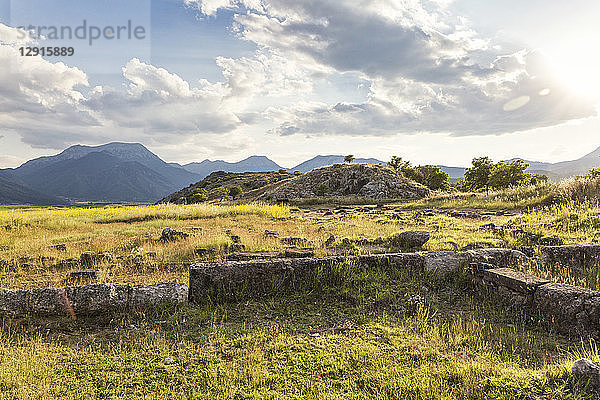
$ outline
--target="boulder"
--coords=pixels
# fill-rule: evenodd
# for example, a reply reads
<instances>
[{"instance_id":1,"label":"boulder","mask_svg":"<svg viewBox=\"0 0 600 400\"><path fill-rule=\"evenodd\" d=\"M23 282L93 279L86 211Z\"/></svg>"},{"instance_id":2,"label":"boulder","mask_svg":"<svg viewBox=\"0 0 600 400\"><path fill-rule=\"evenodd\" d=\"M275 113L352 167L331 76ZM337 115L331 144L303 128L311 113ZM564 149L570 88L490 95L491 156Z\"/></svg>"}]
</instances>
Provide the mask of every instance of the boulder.
<instances>
[{"instance_id":1,"label":"boulder","mask_svg":"<svg viewBox=\"0 0 600 400\"><path fill-rule=\"evenodd\" d=\"M575 378L579 381L590 386L592 388L596 390L600 390L600 364L588 359L582 358L574 362L572 369L572 373Z\"/></svg>"},{"instance_id":2,"label":"boulder","mask_svg":"<svg viewBox=\"0 0 600 400\"><path fill-rule=\"evenodd\" d=\"M430 233L427 231L406 231L393 236L388 238L390 245L406 249L417 249L422 247L430 238Z\"/></svg>"},{"instance_id":3,"label":"boulder","mask_svg":"<svg viewBox=\"0 0 600 400\"><path fill-rule=\"evenodd\" d=\"M175 230L169 227L165 227L162 232L160 240L165 241L174 241L178 239L185 238L189 236L187 233Z\"/></svg>"},{"instance_id":4,"label":"boulder","mask_svg":"<svg viewBox=\"0 0 600 400\"><path fill-rule=\"evenodd\" d=\"M544 246L540 247L541 261L545 263L556 264L560 264L570 266L581 267L591 266L600 263L600 245L596 244L578 244L574 245L550 246Z\"/></svg>"}]
</instances>

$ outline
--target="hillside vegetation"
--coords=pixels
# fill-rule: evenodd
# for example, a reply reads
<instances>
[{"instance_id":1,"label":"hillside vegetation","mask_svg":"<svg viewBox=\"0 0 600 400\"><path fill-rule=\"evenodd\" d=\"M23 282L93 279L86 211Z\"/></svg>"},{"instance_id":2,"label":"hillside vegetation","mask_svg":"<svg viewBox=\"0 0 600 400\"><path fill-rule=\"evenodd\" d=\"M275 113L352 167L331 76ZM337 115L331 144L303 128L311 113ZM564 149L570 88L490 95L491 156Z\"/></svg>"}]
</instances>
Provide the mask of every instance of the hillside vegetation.
<instances>
[{"instance_id":1,"label":"hillside vegetation","mask_svg":"<svg viewBox=\"0 0 600 400\"><path fill-rule=\"evenodd\" d=\"M228 199L232 197L247 198L257 195L254 191L279 182L293 178L294 175L285 171L278 172L252 172L242 173L214 172L201 181L168 196L160 201L160 203L189 204L212 200Z\"/></svg>"}]
</instances>

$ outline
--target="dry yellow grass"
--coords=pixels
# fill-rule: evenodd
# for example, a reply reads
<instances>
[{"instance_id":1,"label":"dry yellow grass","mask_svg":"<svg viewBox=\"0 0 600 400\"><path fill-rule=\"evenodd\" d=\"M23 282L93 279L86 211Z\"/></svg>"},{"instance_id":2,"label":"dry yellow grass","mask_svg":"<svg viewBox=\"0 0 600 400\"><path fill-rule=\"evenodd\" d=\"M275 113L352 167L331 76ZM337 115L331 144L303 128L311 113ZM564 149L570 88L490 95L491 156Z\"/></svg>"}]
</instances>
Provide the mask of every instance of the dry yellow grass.
<instances>
[{"instance_id":1,"label":"dry yellow grass","mask_svg":"<svg viewBox=\"0 0 600 400\"><path fill-rule=\"evenodd\" d=\"M482 220L460 220L442 215L417 219L412 211L401 212L401 219L391 219L386 215L354 213L324 217L323 212L302 210L279 206L256 204L228 206L228 205L194 205L120 206L75 208L0 208L0 260L10 261L11 266L5 265L0 272L0 288L24 288L66 285L65 277L71 269L81 269L60 264L62 260L77 259L83 251L111 252L116 260L98 265L100 282L140 283L155 283L165 281L186 282L189 263L206 260L193 252L199 248L214 249L213 261L222 261L231 242L230 234L239 236L248 251L282 251L285 246L280 240L265 237L264 230L276 231L282 236L306 238L310 246L315 248L317 257L326 254L324 243L331 235L335 236L338 244L344 237L349 239L385 237L406 230L429 230L433 235L426 247L431 250L451 250L453 242L460 246L476 241L493 240L493 235L476 230ZM166 226L189 233L189 238L166 243L157 240ZM66 244L66 252L49 247L58 244ZM142 263L133 262L136 256L144 257ZM494 221L501 222L505 217L493 217Z\"/></svg>"}]
</instances>

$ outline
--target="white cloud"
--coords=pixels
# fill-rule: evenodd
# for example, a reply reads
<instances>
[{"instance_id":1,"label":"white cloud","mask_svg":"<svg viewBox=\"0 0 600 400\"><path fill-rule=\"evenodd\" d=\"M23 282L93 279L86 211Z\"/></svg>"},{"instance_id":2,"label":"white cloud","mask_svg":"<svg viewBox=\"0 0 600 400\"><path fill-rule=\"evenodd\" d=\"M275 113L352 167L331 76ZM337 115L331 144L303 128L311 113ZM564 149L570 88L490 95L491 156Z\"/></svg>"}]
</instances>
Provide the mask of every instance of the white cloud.
<instances>
[{"instance_id":1,"label":"white cloud","mask_svg":"<svg viewBox=\"0 0 600 400\"><path fill-rule=\"evenodd\" d=\"M595 115L594 103L571 92L549 73L545 63L536 52L526 51L503 55L499 47L476 33L464 18L450 15L446 7L449 1L385 0L359 2L351 0L269 0L259 4L241 0L222 6L238 10L234 27L240 37L278 54L297 70L318 70L322 73L357 72L370 83L370 94L364 102L353 104L346 102L328 104L311 102L304 104L273 105L264 115L278 125L272 131L282 135L305 134L394 135L399 133L430 132L447 132L457 135L499 134L559 124L566 121ZM206 2L196 2L202 10ZM518 101L527 98L527 102Z\"/></svg>"},{"instance_id":2,"label":"white cloud","mask_svg":"<svg viewBox=\"0 0 600 400\"><path fill-rule=\"evenodd\" d=\"M122 72L127 84L125 90L98 86L85 95L80 89L89 85L87 75L79 69L60 63L52 63L40 57L21 57L18 52L20 31L0 24L2 39L0 46L0 62L5 68L0 69L0 128L19 134L24 142L34 147L60 148L73 143L98 143L112 140L116 138L168 143L172 141L171 137L181 138L186 136L201 135L206 139L211 135L223 136L244 125L251 115L243 113L244 104L239 104L239 97L252 95L244 90L240 76L243 64L225 60L220 61L226 69L226 82L211 83L202 79L198 87L194 87L177 75L135 59L130 60L123 68Z\"/></svg>"},{"instance_id":3,"label":"white cloud","mask_svg":"<svg viewBox=\"0 0 600 400\"><path fill-rule=\"evenodd\" d=\"M221 105L225 92L221 86L203 82L201 87L191 88L189 84L180 77L165 70L142 62L137 59L131 59L123 69L123 75L129 82L126 92L107 88L95 88L83 104L108 126L137 129L141 135L180 135L204 133L223 133L231 131L242 123L234 112Z\"/></svg>"}]
</instances>

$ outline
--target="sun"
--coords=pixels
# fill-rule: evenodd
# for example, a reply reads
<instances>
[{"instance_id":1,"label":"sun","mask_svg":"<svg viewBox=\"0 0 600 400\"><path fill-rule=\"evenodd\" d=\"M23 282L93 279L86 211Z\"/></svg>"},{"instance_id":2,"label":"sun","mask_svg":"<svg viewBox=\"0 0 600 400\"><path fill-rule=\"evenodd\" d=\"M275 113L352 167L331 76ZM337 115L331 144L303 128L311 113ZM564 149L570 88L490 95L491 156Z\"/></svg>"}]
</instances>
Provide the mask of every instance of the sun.
<instances>
[{"instance_id":1,"label":"sun","mask_svg":"<svg viewBox=\"0 0 600 400\"><path fill-rule=\"evenodd\" d=\"M582 41L572 41L567 45L546 52L553 69L557 75L558 79L569 88L581 95L595 99L600 100L600 50L600 39L596 40Z\"/></svg>"}]
</instances>

